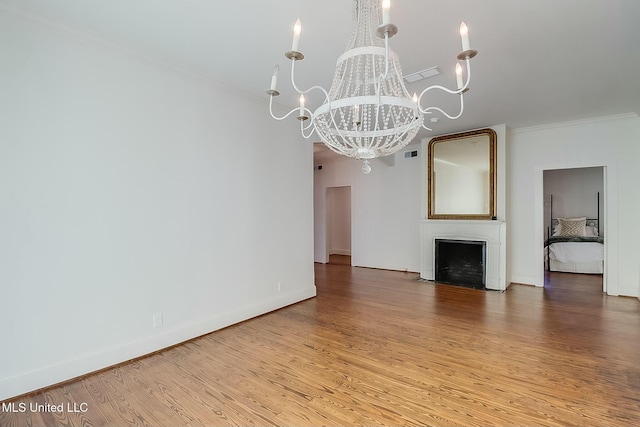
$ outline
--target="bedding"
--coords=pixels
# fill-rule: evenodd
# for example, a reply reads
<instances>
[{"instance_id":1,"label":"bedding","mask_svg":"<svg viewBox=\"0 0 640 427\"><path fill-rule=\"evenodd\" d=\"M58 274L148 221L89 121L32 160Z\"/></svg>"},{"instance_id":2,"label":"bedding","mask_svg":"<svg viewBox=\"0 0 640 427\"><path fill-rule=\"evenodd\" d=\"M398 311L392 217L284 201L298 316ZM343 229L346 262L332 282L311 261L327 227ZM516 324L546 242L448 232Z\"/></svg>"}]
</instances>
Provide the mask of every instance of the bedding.
<instances>
[{"instance_id":1,"label":"bedding","mask_svg":"<svg viewBox=\"0 0 640 427\"><path fill-rule=\"evenodd\" d=\"M584 242L577 244L574 242L557 242L549 246L549 255L550 259L563 263L576 262L586 263L603 261L604 257L604 246L602 243L592 242Z\"/></svg>"},{"instance_id":2,"label":"bedding","mask_svg":"<svg viewBox=\"0 0 640 427\"><path fill-rule=\"evenodd\" d=\"M558 272L563 272L583 274L604 274L604 263L603 261L587 263L575 262L562 263L551 259L549 261L549 271Z\"/></svg>"},{"instance_id":3,"label":"bedding","mask_svg":"<svg viewBox=\"0 0 640 427\"><path fill-rule=\"evenodd\" d=\"M553 195L551 195L550 213L551 223L550 228L554 234L551 234L548 228L545 244L545 258L548 271L560 271L578 273L604 273L604 238L599 235L599 214L597 219L584 217L562 218L553 217ZM600 198L598 192L597 199L597 212L600 212Z\"/></svg>"},{"instance_id":4,"label":"bedding","mask_svg":"<svg viewBox=\"0 0 640 427\"><path fill-rule=\"evenodd\" d=\"M604 238L600 236L550 236L545 243L546 257L548 263L547 267L549 271L557 271L577 273L603 273L604 249Z\"/></svg>"},{"instance_id":5,"label":"bedding","mask_svg":"<svg viewBox=\"0 0 640 427\"><path fill-rule=\"evenodd\" d=\"M559 235L561 236L553 236L549 237L545 243L545 246L555 243L562 243L571 242L576 243L581 242L579 243L586 242L597 243L604 244L604 238L600 236L565 236Z\"/></svg>"}]
</instances>

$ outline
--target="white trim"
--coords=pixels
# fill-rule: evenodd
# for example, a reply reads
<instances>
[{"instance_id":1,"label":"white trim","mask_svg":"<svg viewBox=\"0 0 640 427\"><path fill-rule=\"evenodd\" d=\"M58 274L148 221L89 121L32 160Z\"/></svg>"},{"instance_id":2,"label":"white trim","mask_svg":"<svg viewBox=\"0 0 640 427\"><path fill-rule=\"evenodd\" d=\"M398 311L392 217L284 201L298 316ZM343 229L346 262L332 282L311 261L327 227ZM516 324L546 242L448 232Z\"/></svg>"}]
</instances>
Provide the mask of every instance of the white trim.
<instances>
[{"instance_id":1,"label":"white trim","mask_svg":"<svg viewBox=\"0 0 640 427\"><path fill-rule=\"evenodd\" d=\"M504 290L509 286L506 280L506 223L499 220L490 221L480 220L422 220L420 224L421 252L420 278L427 280L435 280L435 239L446 239L476 241L486 242L486 263L485 267L486 279L485 285L487 289Z\"/></svg>"},{"instance_id":2,"label":"white trim","mask_svg":"<svg viewBox=\"0 0 640 427\"><path fill-rule=\"evenodd\" d=\"M536 286L544 286L544 280L544 187L543 172L547 170L595 167L603 167L604 182L603 213L605 224L606 236L604 246L604 258L603 291L610 295L618 295L618 271L619 273L617 248L618 236L618 220L617 216L618 196L618 183L617 162L613 159L596 159L576 162L568 162L551 164L537 165L534 172L534 228L536 248L534 253L536 266L540 266L533 282ZM518 282L514 277L513 281Z\"/></svg>"},{"instance_id":3,"label":"white trim","mask_svg":"<svg viewBox=\"0 0 640 427\"><path fill-rule=\"evenodd\" d=\"M615 121L632 119L640 117L635 112L621 114L584 119L540 125L510 129L514 134L531 132L561 128L565 128L569 126L577 126L587 124Z\"/></svg>"},{"instance_id":4,"label":"white trim","mask_svg":"<svg viewBox=\"0 0 640 427\"><path fill-rule=\"evenodd\" d=\"M524 276L514 276L511 278L511 282L508 286L512 285L517 284L530 286L541 287L544 285L538 282L536 277Z\"/></svg>"},{"instance_id":5,"label":"white trim","mask_svg":"<svg viewBox=\"0 0 640 427\"><path fill-rule=\"evenodd\" d=\"M340 255L351 256L351 250L345 249L332 249L330 250L329 251L329 255Z\"/></svg>"}]
</instances>

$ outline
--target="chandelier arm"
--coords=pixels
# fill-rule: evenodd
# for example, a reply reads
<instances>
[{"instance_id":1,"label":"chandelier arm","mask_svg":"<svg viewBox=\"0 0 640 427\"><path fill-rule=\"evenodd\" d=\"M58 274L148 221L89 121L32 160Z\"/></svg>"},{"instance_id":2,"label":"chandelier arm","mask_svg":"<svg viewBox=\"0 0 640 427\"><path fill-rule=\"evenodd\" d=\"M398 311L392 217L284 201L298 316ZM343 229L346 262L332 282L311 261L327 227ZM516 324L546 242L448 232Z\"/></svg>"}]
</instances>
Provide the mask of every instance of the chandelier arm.
<instances>
[{"instance_id":1,"label":"chandelier arm","mask_svg":"<svg viewBox=\"0 0 640 427\"><path fill-rule=\"evenodd\" d=\"M383 76L382 75L381 80L387 79L389 70L390 55L389 54L390 49L389 42L389 36L388 32L385 32L384 38L385 42L385 72Z\"/></svg>"},{"instance_id":2,"label":"chandelier arm","mask_svg":"<svg viewBox=\"0 0 640 427\"><path fill-rule=\"evenodd\" d=\"M388 78L389 68L389 54L390 50L388 32L384 32L385 48L385 71L383 75L379 76L376 87L377 89L378 103L377 101L378 108L377 113L379 113L379 108L381 103L380 99L382 92L382 82ZM376 124L375 128L378 129L378 114L376 114Z\"/></svg>"},{"instance_id":3,"label":"chandelier arm","mask_svg":"<svg viewBox=\"0 0 640 427\"><path fill-rule=\"evenodd\" d=\"M464 105L463 96L464 95L460 94L460 109L459 113L455 116L452 116L448 114L443 110L437 107L429 107L424 110L425 113L429 111L437 111L441 113L447 117L448 118L454 120L458 118L462 115L464 110Z\"/></svg>"},{"instance_id":4,"label":"chandelier arm","mask_svg":"<svg viewBox=\"0 0 640 427\"><path fill-rule=\"evenodd\" d=\"M300 124L301 128L301 134L304 139L309 139L312 135L314 130L312 128L311 133L310 131L308 135L305 135L305 130L309 129L310 126L311 128L311 124L305 127L304 125L304 121L302 119Z\"/></svg>"},{"instance_id":5,"label":"chandelier arm","mask_svg":"<svg viewBox=\"0 0 640 427\"><path fill-rule=\"evenodd\" d=\"M471 59L468 55L465 60L467 71L467 77L466 81L464 85L460 90L463 92L467 89L471 78L471 74L470 59Z\"/></svg>"},{"instance_id":6,"label":"chandelier arm","mask_svg":"<svg viewBox=\"0 0 640 427\"><path fill-rule=\"evenodd\" d=\"M431 114L427 112L422 112L422 111L420 107L420 101L419 99L416 103L416 109L415 113L417 118L418 114ZM402 88L405 95L409 98L411 98L411 96L404 85L402 85ZM399 71L398 69L398 64L394 62L394 69L397 75L401 75L400 69ZM423 122L420 126L426 130L431 131L432 131L432 129L428 127L426 127Z\"/></svg>"},{"instance_id":7,"label":"chandelier arm","mask_svg":"<svg viewBox=\"0 0 640 427\"><path fill-rule=\"evenodd\" d=\"M375 125L374 129L379 129L380 112L381 104L382 87L383 81L388 78L390 57L389 54L390 49L389 44L389 33L385 31L384 35L385 45L385 70L384 75L380 76L378 80L378 91L377 89L378 100L376 108L376 116ZM371 138L370 141L370 146L375 139ZM397 137L393 140L397 140Z\"/></svg>"},{"instance_id":8,"label":"chandelier arm","mask_svg":"<svg viewBox=\"0 0 640 427\"><path fill-rule=\"evenodd\" d=\"M269 108L270 114L273 119L280 121L285 119L295 112L300 110L298 109L300 108L295 108L290 111L285 115L281 117L277 117L273 112L272 108L273 100L273 95L270 96Z\"/></svg>"},{"instance_id":9,"label":"chandelier arm","mask_svg":"<svg viewBox=\"0 0 640 427\"><path fill-rule=\"evenodd\" d=\"M464 85L462 89L452 90L446 87L439 85L434 85L429 87L428 87L422 91L418 97L418 105L420 105L423 95L427 92L431 90L438 89L446 92L452 94L459 94L466 88Z\"/></svg>"},{"instance_id":10,"label":"chandelier arm","mask_svg":"<svg viewBox=\"0 0 640 427\"><path fill-rule=\"evenodd\" d=\"M385 42L385 71L383 76L379 76L377 84L377 94L378 99L376 107L376 111L375 124L374 128L375 130L379 129L380 111L381 106L382 87L383 81L387 79L388 75L389 67L389 39L388 34L386 31L384 36ZM376 138L371 138L369 141L370 145L372 145Z\"/></svg>"},{"instance_id":11,"label":"chandelier arm","mask_svg":"<svg viewBox=\"0 0 640 427\"><path fill-rule=\"evenodd\" d=\"M306 117L310 117L309 123L308 125L303 127L303 130L307 130L308 129L314 125L315 116L313 114L309 109L305 107L303 110L308 116ZM300 125L305 124L303 123L307 120L303 120Z\"/></svg>"},{"instance_id":12,"label":"chandelier arm","mask_svg":"<svg viewBox=\"0 0 640 427\"><path fill-rule=\"evenodd\" d=\"M319 86L313 86L306 90L302 90L296 85L294 75L294 69L296 60L292 58L291 63L292 63L291 70L291 82L293 87L296 91L297 93L302 94L306 94L315 89L316 89L320 90L325 96L325 100L329 100L329 95L328 93L323 87Z\"/></svg>"},{"instance_id":13,"label":"chandelier arm","mask_svg":"<svg viewBox=\"0 0 640 427\"><path fill-rule=\"evenodd\" d=\"M443 91L447 92L451 94L461 94L466 91L469 85L471 76L470 59L469 57L466 58L467 74L467 78L465 84L460 88L456 90L452 90L440 85L436 85L428 87L421 92L418 98L418 106L422 114L430 108L423 110L420 106L423 95L427 92L434 89L439 89Z\"/></svg>"},{"instance_id":14,"label":"chandelier arm","mask_svg":"<svg viewBox=\"0 0 640 427\"><path fill-rule=\"evenodd\" d=\"M412 95L407 90L405 85L401 85L403 92L407 98L411 99L412 97ZM398 62L395 62L394 65L394 70L396 74L397 75L401 76L402 74L401 72L398 68Z\"/></svg>"},{"instance_id":15,"label":"chandelier arm","mask_svg":"<svg viewBox=\"0 0 640 427\"><path fill-rule=\"evenodd\" d=\"M468 55L465 59L466 66L467 72L467 77L465 82L463 86L456 91L456 93L460 93L461 94L467 91L468 91L468 87L470 82L471 76L470 58Z\"/></svg>"}]
</instances>

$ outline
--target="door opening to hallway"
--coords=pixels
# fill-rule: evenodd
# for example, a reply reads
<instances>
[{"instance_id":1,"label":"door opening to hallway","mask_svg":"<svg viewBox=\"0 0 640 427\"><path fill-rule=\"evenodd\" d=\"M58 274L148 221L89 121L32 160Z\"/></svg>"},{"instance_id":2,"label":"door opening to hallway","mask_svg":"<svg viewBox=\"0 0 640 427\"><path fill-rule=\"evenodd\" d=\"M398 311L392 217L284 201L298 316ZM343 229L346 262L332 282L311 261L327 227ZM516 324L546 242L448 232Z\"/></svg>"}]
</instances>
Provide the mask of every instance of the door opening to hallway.
<instances>
[{"instance_id":1,"label":"door opening to hallway","mask_svg":"<svg viewBox=\"0 0 640 427\"><path fill-rule=\"evenodd\" d=\"M341 187L331 187L327 188L326 201L326 231L327 235L326 239L327 259L329 263L333 263L347 265L351 265L352 248L351 243L351 186L343 186Z\"/></svg>"}]
</instances>

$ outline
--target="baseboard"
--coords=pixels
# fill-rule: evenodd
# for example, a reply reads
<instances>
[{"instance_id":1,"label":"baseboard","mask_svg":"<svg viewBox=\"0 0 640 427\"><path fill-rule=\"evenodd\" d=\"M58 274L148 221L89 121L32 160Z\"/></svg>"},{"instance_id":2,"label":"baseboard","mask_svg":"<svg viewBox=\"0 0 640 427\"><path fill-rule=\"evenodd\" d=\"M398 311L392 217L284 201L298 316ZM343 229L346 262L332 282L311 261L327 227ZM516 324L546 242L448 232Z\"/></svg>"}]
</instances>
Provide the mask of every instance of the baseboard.
<instances>
[{"instance_id":1,"label":"baseboard","mask_svg":"<svg viewBox=\"0 0 640 427\"><path fill-rule=\"evenodd\" d=\"M374 269L383 270L403 272L410 273L420 274L420 270L419 266L415 266L411 267L396 265L380 265L374 266L363 264L353 265L358 267Z\"/></svg>"},{"instance_id":2,"label":"baseboard","mask_svg":"<svg viewBox=\"0 0 640 427\"><path fill-rule=\"evenodd\" d=\"M280 293L273 297L255 304L215 315L197 322L161 332L156 335L93 353L82 355L74 359L61 363L0 380L0 401L6 400L57 384L61 383L134 359L141 357L246 320L256 317L315 296L316 290L315 285L301 290L285 293Z\"/></svg>"},{"instance_id":3,"label":"baseboard","mask_svg":"<svg viewBox=\"0 0 640 427\"><path fill-rule=\"evenodd\" d=\"M511 279L511 283L509 284L519 284L535 286L539 287L543 287L544 283L539 283L538 279L534 277L524 276L512 276Z\"/></svg>"},{"instance_id":4,"label":"baseboard","mask_svg":"<svg viewBox=\"0 0 640 427\"><path fill-rule=\"evenodd\" d=\"M351 250L343 249L332 249L330 250L329 251L329 255L340 255L351 256Z\"/></svg>"}]
</instances>

